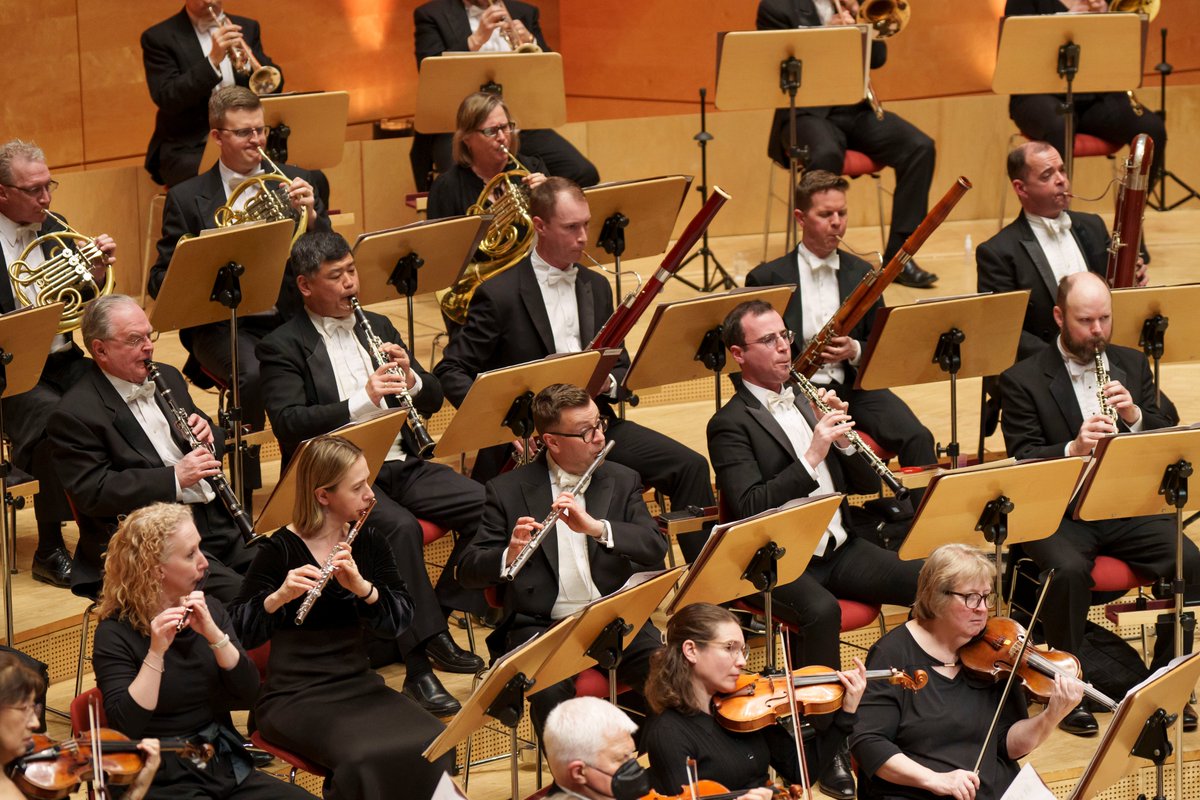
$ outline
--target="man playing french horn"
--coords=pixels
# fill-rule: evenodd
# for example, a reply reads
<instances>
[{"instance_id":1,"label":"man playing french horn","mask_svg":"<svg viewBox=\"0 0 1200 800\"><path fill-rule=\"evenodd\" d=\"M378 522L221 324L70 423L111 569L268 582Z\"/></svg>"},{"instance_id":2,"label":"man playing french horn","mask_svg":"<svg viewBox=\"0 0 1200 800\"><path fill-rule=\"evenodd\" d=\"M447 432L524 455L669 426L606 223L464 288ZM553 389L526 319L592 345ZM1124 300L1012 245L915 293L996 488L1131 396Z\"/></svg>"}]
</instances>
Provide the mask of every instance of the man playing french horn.
<instances>
[{"instance_id":1,"label":"man playing french horn","mask_svg":"<svg viewBox=\"0 0 1200 800\"><path fill-rule=\"evenodd\" d=\"M46 420L62 396L87 369L87 360L68 332L55 336L38 384L28 392L4 398L5 432L12 442L12 460L17 467L31 473L40 485L35 511L38 529L38 543L33 562L32 574L35 579L62 587L70 584L71 560L61 534L62 523L71 519L71 511L54 469L50 443L45 436ZM32 143L14 139L0 146L0 262L6 269L0 284L0 312L8 313L24 306L38 304L38 289L31 283L20 288L23 297L17 298L7 270L16 262L24 261L27 274L34 273L52 259L54 251L72 239L56 240L53 235L66 233L63 219L50 213L52 194L59 184L53 179L42 150ZM87 300L95 296L95 287L105 286L106 272L115 261L116 244L110 236L102 234L91 241L98 255L90 264L93 287L79 287Z\"/></svg>"}]
</instances>

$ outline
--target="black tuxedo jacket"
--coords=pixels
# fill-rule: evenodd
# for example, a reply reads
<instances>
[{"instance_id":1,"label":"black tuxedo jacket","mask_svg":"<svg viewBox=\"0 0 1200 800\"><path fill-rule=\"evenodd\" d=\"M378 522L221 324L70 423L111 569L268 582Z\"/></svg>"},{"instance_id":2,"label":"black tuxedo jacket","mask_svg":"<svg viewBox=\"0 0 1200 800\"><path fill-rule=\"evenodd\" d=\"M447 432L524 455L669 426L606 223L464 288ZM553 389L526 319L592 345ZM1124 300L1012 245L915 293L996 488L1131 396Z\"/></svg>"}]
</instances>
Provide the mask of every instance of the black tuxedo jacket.
<instances>
[{"instance_id":1,"label":"black tuxedo jacket","mask_svg":"<svg viewBox=\"0 0 1200 800\"><path fill-rule=\"evenodd\" d=\"M145 166L158 183L162 183L159 173L160 159L176 157L177 152L202 152L206 135L210 129L207 117L207 105L213 89L221 80L201 47L186 11L182 9L177 14L145 30L141 37L145 75L151 97L157 107L155 128L147 150ZM241 27L243 38L262 66L276 66L263 51L259 24L254 19L229 15L230 20ZM237 85L248 86L248 77L234 71Z\"/></svg>"},{"instance_id":2,"label":"black tuxedo jacket","mask_svg":"<svg viewBox=\"0 0 1200 800\"><path fill-rule=\"evenodd\" d=\"M610 550L589 537L588 552L592 577L602 596L618 590L634 572L660 568L666 552L666 541L653 522L643 500L641 479L635 471L608 461L598 468L584 495L589 515L611 523L614 547ZM480 588L504 582L501 575L502 553L507 548L516 519L527 515L542 521L548 515L553 498L545 455L533 463L501 475L487 484L487 498L480 527L464 551L456 574L466 588ZM520 614L547 621L557 596L558 578L557 536L551 532L512 583L505 582L504 604L507 615Z\"/></svg>"},{"instance_id":3,"label":"black tuxedo jacket","mask_svg":"<svg viewBox=\"0 0 1200 800\"><path fill-rule=\"evenodd\" d=\"M467 51L471 32L467 11L461 0L431 0L414 9L415 47L418 65L426 57L439 55L447 51ZM550 51L540 28L538 7L518 0L506 0L505 5L512 19L520 21L533 36L543 51Z\"/></svg>"},{"instance_id":4,"label":"black tuxedo jacket","mask_svg":"<svg viewBox=\"0 0 1200 800\"><path fill-rule=\"evenodd\" d=\"M1015 220L990 239L980 244L976 250L978 291L998 293L1024 289L1031 290L1018 347L1018 361L1039 352L1059 334L1052 314L1058 287L1053 271L1035 235L1031 225L1022 211ZM1071 233L1078 243L1089 270L1101 275L1105 273L1107 262L1108 230L1100 216L1082 212L1067 212L1072 221Z\"/></svg>"},{"instance_id":5,"label":"black tuxedo jacket","mask_svg":"<svg viewBox=\"0 0 1200 800\"><path fill-rule=\"evenodd\" d=\"M1077 436L1084 420L1065 365L1055 344L1007 369L1000 377L1003 415L1001 421L1007 452L1017 459L1062 457L1066 444ZM1174 408L1164 394L1162 407L1156 402L1153 377L1144 353L1116 345L1108 345L1109 377L1125 386L1143 413L1143 430L1167 427L1179 423ZM1119 430L1129 430L1123 422L1119 422Z\"/></svg>"},{"instance_id":6,"label":"black tuxedo jacket","mask_svg":"<svg viewBox=\"0 0 1200 800\"><path fill-rule=\"evenodd\" d=\"M466 323L450 342L434 372L440 380L448 399L457 407L461 404L476 376L482 372L540 359L555 352L553 333L530 258L526 257L515 266L482 284L472 298ZM586 348L596 333L613 313L612 289L603 274L579 266L575 285L582 347ZM612 371L619 384L629 367L628 353L624 349Z\"/></svg>"},{"instance_id":7,"label":"black tuxedo jacket","mask_svg":"<svg viewBox=\"0 0 1200 800\"><path fill-rule=\"evenodd\" d=\"M54 448L56 470L73 506L81 532L72 575L73 586L100 581L103 551L117 525L118 517L155 502L176 502L174 467L164 465L140 423L98 366L93 363L85 378L66 392L46 427ZM172 398L189 416L194 413L208 419L193 403L182 375L171 365L159 364L159 369L172 389ZM221 458L225 434L213 425L217 459ZM175 437L184 454L190 450L185 442Z\"/></svg>"},{"instance_id":8,"label":"black tuxedo jacket","mask_svg":"<svg viewBox=\"0 0 1200 800\"><path fill-rule=\"evenodd\" d=\"M1035 15L1062 13L1067 10L1064 4L1056 0L1007 0L1004 11L1004 16Z\"/></svg>"},{"instance_id":9,"label":"black tuxedo jacket","mask_svg":"<svg viewBox=\"0 0 1200 800\"><path fill-rule=\"evenodd\" d=\"M740 375L731 376L736 388L735 394L709 421L707 429L708 448L722 502L734 519L744 518L779 506L791 500L809 496L819 486L800 461L803 454L797 454L782 427L742 382ZM844 455L832 447L826 459L836 490L849 493L872 493L879 491L879 478L864 460L856 455ZM798 395L796 404L811 427L816 424L815 416L805 400ZM843 516L847 513L847 504L843 502Z\"/></svg>"},{"instance_id":10,"label":"black tuxedo jacket","mask_svg":"<svg viewBox=\"0 0 1200 800\"><path fill-rule=\"evenodd\" d=\"M285 465L302 441L331 431L350 422L348 400L339 399L333 366L324 340L306 313L299 313L259 342L255 352L259 360L265 405L274 433L279 440ZM409 350L410 363L422 381L422 390L413 398L418 411L427 417L439 410L444 400L441 385L435 377L424 370ZM366 315L375 334L384 342L398 344L408 349L389 319L382 315L367 311ZM402 435L406 450L411 454L417 452L409 430L405 425ZM366 350L365 336L357 327L354 333Z\"/></svg>"}]
</instances>

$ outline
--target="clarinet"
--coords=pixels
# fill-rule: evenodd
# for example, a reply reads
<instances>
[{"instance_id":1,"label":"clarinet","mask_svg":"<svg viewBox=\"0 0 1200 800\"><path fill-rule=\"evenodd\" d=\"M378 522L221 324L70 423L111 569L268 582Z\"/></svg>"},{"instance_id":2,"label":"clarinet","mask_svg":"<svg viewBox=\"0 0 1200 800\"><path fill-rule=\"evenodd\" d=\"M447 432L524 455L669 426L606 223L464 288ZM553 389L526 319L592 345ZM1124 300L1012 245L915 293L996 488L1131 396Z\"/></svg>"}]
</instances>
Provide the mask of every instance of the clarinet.
<instances>
[{"instance_id":1,"label":"clarinet","mask_svg":"<svg viewBox=\"0 0 1200 800\"><path fill-rule=\"evenodd\" d=\"M844 436L855 446L857 453L864 458L898 500L903 500L909 493L887 466L864 441L856 430L851 429ZM818 396L818 387L792 367L791 379L807 399L824 414L832 411L831 407Z\"/></svg>"},{"instance_id":2,"label":"clarinet","mask_svg":"<svg viewBox=\"0 0 1200 800\"><path fill-rule=\"evenodd\" d=\"M1104 389L1105 385L1111 381L1103 359L1103 348L1096 348L1094 352L1095 368L1097 387L1097 395L1100 414L1108 417L1115 427L1118 422L1118 411L1108 401Z\"/></svg>"},{"instance_id":3,"label":"clarinet","mask_svg":"<svg viewBox=\"0 0 1200 800\"><path fill-rule=\"evenodd\" d=\"M203 447L211 453L216 453L213 447L200 441L194 434L188 422L188 415L174 401L171 389L155 363L148 358L145 362L149 378L168 409L170 420L177 433L187 442L191 450ZM218 471L216 475L204 478L227 509L247 546L258 542L264 535L254 533L254 525L222 471Z\"/></svg>"},{"instance_id":4,"label":"clarinet","mask_svg":"<svg viewBox=\"0 0 1200 800\"><path fill-rule=\"evenodd\" d=\"M388 404L408 411L407 423L416 441L417 455L427 459L434 449L435 443L428 431L404 382L401 386L398 396L388 396ZM374 332L356 296L350 296L349 300L357 323L362 329L367 342L367 348L375 369L390 363L391 359L383 350L384 343ZM400 375L399 367L394 367L389 370L389 374Z\"/></svg>"},{"instance_id":5,"label":"clarinet","mask_svg":"<svg viewBox=\"0 0 1200 800\"><path fill-rule=\"evenodd\" d=\"M335 545L327 557L316 585L308 590L295 618L295 623L298 627L303 623L316 600L322 593L333 574L334 570L333 559L340 550L350 548L377 500L373 498L358 517L347 533L345 540Z\"/></svg>"},{"instance_id":6,"label":"clarinet","mask_svg":"<svg viewBox=\"0 0 1200 800\"><path fill-rule=\"evenodd\" d=\"M537 550L546 536L553 530L555 524L563 513L561 509L553 509L541 523L541 527L517 555L511 564L507 565L502 571L502 576L505 580L513 581L519 572ZM594 473L602 463L615 444L615 440L609 440L601 451L580 478L579 482L568 491L573 495L577 495L586 490Z\"/></svg>"}]
</instances>

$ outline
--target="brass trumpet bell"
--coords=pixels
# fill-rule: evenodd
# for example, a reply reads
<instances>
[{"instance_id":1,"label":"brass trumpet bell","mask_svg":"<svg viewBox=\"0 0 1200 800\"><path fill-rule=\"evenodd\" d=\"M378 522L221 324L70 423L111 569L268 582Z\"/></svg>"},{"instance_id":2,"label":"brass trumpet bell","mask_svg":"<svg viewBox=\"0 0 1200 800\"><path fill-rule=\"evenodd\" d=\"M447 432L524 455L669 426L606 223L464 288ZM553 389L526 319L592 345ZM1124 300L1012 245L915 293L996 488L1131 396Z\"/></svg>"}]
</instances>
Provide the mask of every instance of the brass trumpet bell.
<instances>
[{"instance_id":1,"label":"brass trumpet bell","mask_svg":"<svg viewBox=\"0 0 1200 800\"><path fill-rule=\"evenodd\" d=\"M1161 6L1161 0L1111 0L1108 11L1111 13L1138 13L1145 14L1151 22L1159 13Z\"/></svg>"},{"instance_id":2,"label":"brass trumpet bell","mask_svg":"<svg viewBox=\"0 0 1200 800\"><path fill-rule=\"evenodd\" d=\"M106 265L106 278L103 286L97 286L91 274L91 265L103 260L104 255L90 238L73 230L49 233L36 238L8 268L16 303L21 308L62 303L64 307L57 333L66 334L79 328L87 303L100 296L110 294L115 287L115 274L112 265ZM32 268L27 263L30 254L49 244L48 256L42 264ZM36 299L32 302L22 289L31 284L36 290Z\"/></svg>"},{"instance_id":3,"label":"brass trumpet bell","mask_svg":"<svg viewBox=\"0 0 1200 800\"><path fill-rule=\"evenodd\" d=\"M911 9L908 0L864 0L859 7L856 19L858 23L868 25L874 32L875 38L882 39L891 37L901 32L908 23L911 15Z\"/></svg>"}]
</instances>

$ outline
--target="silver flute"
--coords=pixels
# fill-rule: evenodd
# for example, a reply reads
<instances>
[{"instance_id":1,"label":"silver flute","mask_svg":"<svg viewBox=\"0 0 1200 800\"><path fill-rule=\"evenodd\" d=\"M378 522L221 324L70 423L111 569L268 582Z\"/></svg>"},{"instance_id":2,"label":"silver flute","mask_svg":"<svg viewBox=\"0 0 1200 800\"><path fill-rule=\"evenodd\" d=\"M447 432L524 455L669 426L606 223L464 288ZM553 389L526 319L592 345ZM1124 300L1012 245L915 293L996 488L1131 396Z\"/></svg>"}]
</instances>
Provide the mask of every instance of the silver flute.
<instances>
[{"instance_id":1,"label":"silver flute","mask_svg":"<svg viewBox=\"0 0 1200 800\"><path fill-rule=\"evenodd\" d=\"M855 446L858 455L864 458L897 499L904 499L910 492L890 470L885 463L863 440L856 430L850 429L844 436ZM804 396L824 414L831 413L832 409L818 394L818 387L812 382L793 368L790 377Z\"/></svg>"},{"instance_id":2,"label":"silver flute","mask_svg":"<svg viewBox=\"0 0 1200 800\"><path fill-rule=\"evenodd\" d=\"M408 411L407 423L416 441L417 455L426 459L433 451L435 444L424 423L406 386L406 381L402 381L398 397L393 395L388 397L390 404ZM356 296L350 296L349 301L355 317L357 325L361 327L368 344L368 352L376 369L392 361L383 348L384 343L374 332ZM390 369L389 374L404 376L398 366Z\"/></svg>"},{"instance_id":3,"label":"silver flute","mask_svg":"<svg viewBox=\"0 0 1200 800\"><path fill-rule=\"evenodd\" d=\"M316 585L308 590L295 618L296 626L303 624L313 605L323 592L334 572L334 559L337 553L344 549L349 549L360 531L367 517L375 505L376 501L373 497L369 504L360 514L347 533L345 539L334 546L327 557Z\"/></svg>"},{"instance_id":4,"label":"silver flute","mask_svg":"<svg viewBox=\"0 0 1200 800\"><path fill-rule=\"evenodd\" d=\"M508 581L512 581L537 550L545 538L554 528L555 524L563 513L562 509L553 509L541 523L541 527L524 546L511 563L502 570L502 577ZM609 440L584 473L577 484L567 491L573 495L577 495L585 492L593 475L602 463L615 444L615 440Z\"/></svg>"},{"instance_id":5,"label":"silver flute","mask_svg":"<svg viewBox=\"0 0 1200 800\"><path fill-rule=\"evenodd\" d=\"M1094 351L1095 369L1097 385L1097 395L1100 414L1108 417L1116 427L1118 420L1118 410L1110 404L1103 388L1111 381L1103 357L1103 348L1096 348Z\"/></svg>"},{"instance_id":6,"label":"silver flute","mask_svg":"<svg viewBox=\"0 0 1200 800\"><path fill-rule=\"evenodd\" d=\"M148 376L169 411L169 418L177 433L186 441L192 451L198 448L203 448L212 453L216 453L212 446L201 441L196 437L188 423L188 414L175 403L170 386L166 382L156 364L148 358L144 363L147 369ZM215 476L204 478L227 509L247 545L258 542L264 536L255 533L253 523L223 472L219 470Z\"/></svg>"}]
</instances>

